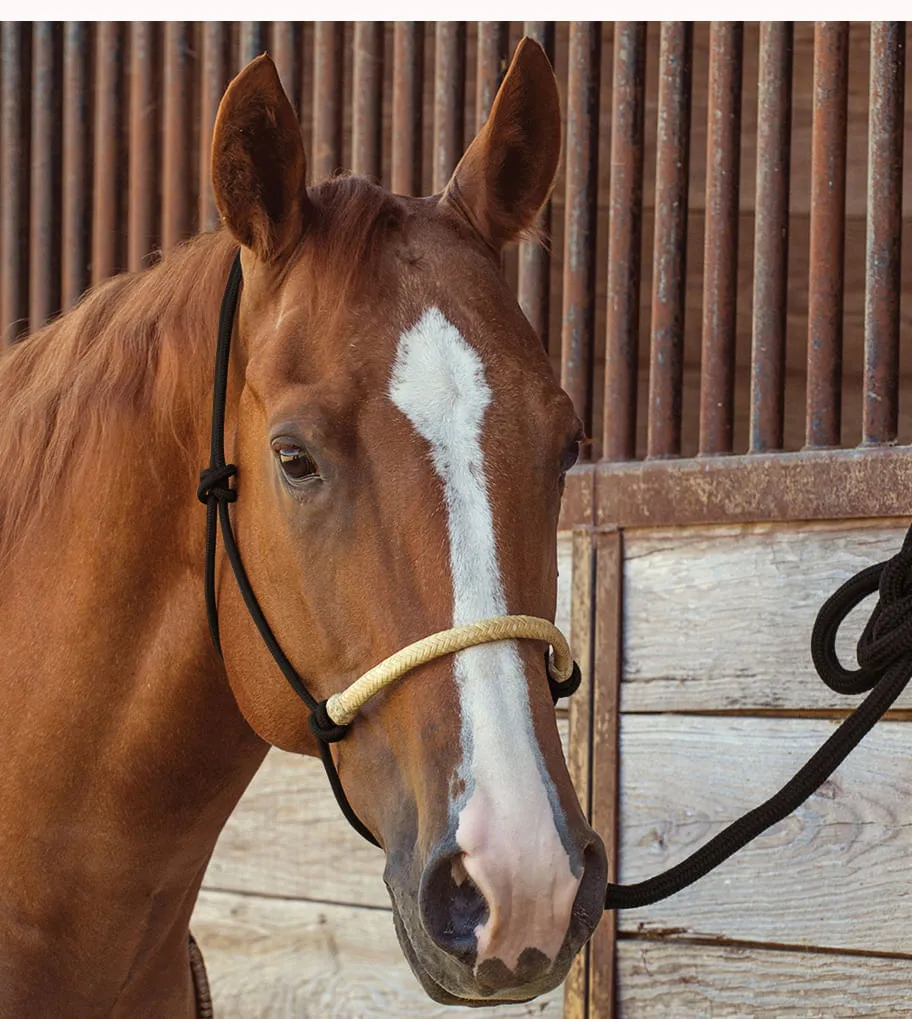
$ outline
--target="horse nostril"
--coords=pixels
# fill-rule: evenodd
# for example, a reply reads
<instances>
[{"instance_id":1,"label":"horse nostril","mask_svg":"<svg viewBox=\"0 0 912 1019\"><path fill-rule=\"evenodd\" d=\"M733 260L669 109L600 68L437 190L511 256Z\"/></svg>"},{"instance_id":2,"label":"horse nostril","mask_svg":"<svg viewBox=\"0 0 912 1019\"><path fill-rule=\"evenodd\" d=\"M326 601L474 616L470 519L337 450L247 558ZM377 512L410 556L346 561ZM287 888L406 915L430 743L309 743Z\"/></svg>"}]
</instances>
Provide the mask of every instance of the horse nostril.
<instances>
[{"instance_id":1,"label":"horse nostril","mask_svg":"<svg viewBox=\"0 0 912 1019\"><path fill-rule=\"evenodd\" d=\"M571 934L581 947L591 935L604 914L605 895L608 869L607 857L602 840L596 835L584 851L584 869L572 911Z\"/></svg>"},{"instance_id":2,"label":"horse nostril","mask_svg":"<svg viewBox=\"0 0 912 1019\"><path fill-rule=\"evenodd\" d=\"M474 963L476 951L476 930L486 922L489 914L489 907L483 895L465 869L462 853L441 858L430 865L423 878L420 895L421 916L426 930L435 943L446 952L468 963Z\"/></svg>"}]
</instances>

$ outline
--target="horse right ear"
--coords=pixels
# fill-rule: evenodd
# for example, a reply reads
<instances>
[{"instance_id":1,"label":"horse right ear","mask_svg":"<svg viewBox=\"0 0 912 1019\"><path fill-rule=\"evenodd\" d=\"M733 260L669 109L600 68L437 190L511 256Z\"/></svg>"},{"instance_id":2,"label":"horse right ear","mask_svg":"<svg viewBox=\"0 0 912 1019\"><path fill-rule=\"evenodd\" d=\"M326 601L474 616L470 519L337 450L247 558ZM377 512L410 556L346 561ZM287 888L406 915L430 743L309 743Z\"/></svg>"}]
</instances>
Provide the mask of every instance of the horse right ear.
<instances>
[{"instance_id":1,"label":"horse right ear","mask_svg":"<svg viewBox=\"0 0 912 1019\"><path fill-rule=\"evenodd\" d=\"M306 163L300 127L293 109L282 87L275 65L269 56L264 54L251 61L231 82L220 103L213 135L211 170L213 194L218 212L235 238L263 261L275 261L296 244L305 228L310 206L305 185Z\"/></svg>"}]
</instances>

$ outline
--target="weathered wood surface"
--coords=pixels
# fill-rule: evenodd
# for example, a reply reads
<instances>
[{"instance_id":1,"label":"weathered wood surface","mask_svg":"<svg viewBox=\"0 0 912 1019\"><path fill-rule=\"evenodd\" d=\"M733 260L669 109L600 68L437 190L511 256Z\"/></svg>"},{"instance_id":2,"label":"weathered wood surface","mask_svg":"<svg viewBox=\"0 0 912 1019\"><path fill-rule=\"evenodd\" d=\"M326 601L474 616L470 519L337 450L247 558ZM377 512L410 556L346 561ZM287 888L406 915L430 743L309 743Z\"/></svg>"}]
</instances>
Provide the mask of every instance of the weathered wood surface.
<instances>
[{"instance_id":1,"label":"weathered wood surface","mask_svg":"<svg viewBox=\"0 0 912 1019\"><path fill-rule=\"evenodd\" d=\"M573 592L573 535L572 531L558 533L558 572L557 601L555 617L555 624L568 639L572 641L571 623Z\"/></svg>"},{"instance_id":2,"label":"weathered wood surface","mask_svg":"<svg viewBox=\"0 0 912 1019\"><path fill-rule=\"evenodd\" d=\"M209 866L203 885L207 888L389 909L389 898L382 880L385 855L358 835L342 817L318 760L272 750L226 825ZM567 719L559 719L558 724L566 756Z\"/></svg>"},{"instance_id":3,"label":"weathered wood surface","mask_svg":"<svg viewBox=\"0 0 912 1019\"><path fill-rule=\"evenodd\" d=\"M906 521L871 521L835 524L755 525L626 532L625 539L625 656L622 710L626 712L670 712L775 709L848 709L862 698L835 695L817 676L810 657L810 635L818 609L840 584L864 567L893 556L901 547ZM873 603L870 599L846 620L838 646L845 665L854 666L853 647ZM896 707L912 708L912 693L906 690Z\"/></svg>"},{"instance_id":4,"label":"weathered wood surface","mask_svg":"<svg viewBox=\"0 0 912 1019\"><path fill-rule=\"evenodd\" d=\"M568 636L581 672L580 688L570 701L568 724L569 741L567 751L568 769L584 812L591 823L591 738L593 687L593 632L595 620L593 614L594 561L593 530L581 526L572 534L572 625ZM590 949L588 943L574 961L564 985L564 1019L587 1019L589 992L589 965Z\"/></svg>"},{"instance_id":5,"label":"weathered wood surface","mask_svg":"<svg viewBox=\"0 0 912 1019\"><path fill-rule=\"evenodd\" d=\"M906 959L768 950L738 946L725 947L694 944L674 944L635 939L621 941L618 948L619 1010L623 1019L695 1019L702 1016L717 1019L786 1019L835 1019L844 1017L912 1015L912 960Z\"/></svg>"},{"instance_id":6,"label":"weathered wood surface","mask_svg":"<svg viewBox=\"0 0 912 1019\"><path fill-rule=\"evenodd\" d=\"M834 775L797 811L694 886L654 906L619 913L619 929L628 934L652 932L672 939L697 937L887 953L912 953L912 724L882 721ZM682 860L730 822L774 793L832 732L837 723L830 719L747 718L647 715L622 718L620 875L623 882L640 881Z\"/></svg>"},{"instance_id":7,"label":"weathered wood surface","mask_svg":"<svg viewBox=\"0 0 912 1019\"><path fill-rule=\"evenodd\" d=\"M462 1015L503 1019L533 1016L554 1019L561 1016L562 992L559 988L529 1004L465 1010L432 1003L411 972L396 940L391 914L385 911L217 892L203 890L194 915L192 928L203 952L211 985L216 1019L374 1019L392 1017L431 1019Z\"/></svg>"}]
</instances>

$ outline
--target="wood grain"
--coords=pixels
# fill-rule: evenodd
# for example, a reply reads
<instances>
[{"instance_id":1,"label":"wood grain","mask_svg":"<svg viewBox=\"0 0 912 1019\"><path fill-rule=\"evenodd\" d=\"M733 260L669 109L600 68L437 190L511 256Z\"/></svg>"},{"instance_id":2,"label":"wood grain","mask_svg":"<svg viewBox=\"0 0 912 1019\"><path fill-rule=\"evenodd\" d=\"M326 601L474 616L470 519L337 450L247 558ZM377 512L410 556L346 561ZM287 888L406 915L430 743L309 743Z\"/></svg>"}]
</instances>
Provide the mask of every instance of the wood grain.
<instances>
[{"instance_id":1,"label":"wood grain","mask_svg":"<svg viewBox=\"0 0 912 1019\"><path fill-rule=\"evenodd\" d=\"M912 924L912 727L905 723L881 722L836 773L800 808L701 881L658 905L618 913L619 929L627 934L655 934L669 938L705 938L912 955L909 937ZM704 717L663 715L625 716L621 722L621 880L640 881L682 860L730 822L774 793L831 733L837 723L826 719Z\"/></svg>"},{"instance_id":2,"label":"wood grain","mask_svg":"<svg viewBox=\"0 0 912 1019\"><path fill-rule=\"evenodd\" d=\"M593 530L587 527L579 527L572 534L572 594L570 639L582 677L579 690L570 700L569 721L568 769L586 816L591 822L591 775L592 729L594 606L594 565ZM590 948L588 943L575 959L565 982L564 1019L587 1019L589 998L589 960Z\"/></svg>"},{"instance_id":3,"label":"wood grain","mask_svg":"<svg viewBox=\"0 0 912 1019\"><path fill-rule=\"evenodd\" d=\"M429 999L411 972L397 942L390 913L385 911L202 891L191 926L203 952L212 989L215 1015L220 1019L376 1019L382 1017L433 1019L462 1015L502 1019L534 1016L552 1019L560 1018L562 993L560 987L529 1004L476 1009L437 1005Z\"/></svg>"},{"instance_id":4,"label":"wood grain","mask_svg":"<svg viewBox=\"0 0 912 1019\"><path fill-rule=\"evenodd\" d=\"M604 840L608 861L608 880L617 881L618 782L619 700L621 673L624 541L621 531L601 528L595 535L596 561L595 604L593 728L592 799L592 825ZM616 936L615 913L609 913L603 919L590 941L590 1014L599 1019L613 1019L615 1012L615 956Z\"/></svg>"},{"instance_id":5,"label":"wood grain","mask_svg":"<svg viewBox=\"0 0 912 1019\"><path fill-rule=\"evenodd\" d=\"M625 535L625 635L622 704L623 711L720 711L826 709L852 709L860 699L834 695L817 676L810 657L810 635L819 607L844 581L864 567L892 556L901 546L905 528L903 520L829 524L758 525L631 531ZM838 649L846 666L854 664L853 647L874 600L869 600L850 616L840 634ZM905 691L897 706L912 708L912 692Z\"/></svg>"},{"instance_id":6,"label":"wood grain","mask_svg":"<svg viewBox=\"0 0 912 1019\"><path fill-rule=\"evenodd\" d=\"M619 1008L624 1019L667 1019L671 1017L712 1017L716 1019L787 1019L831 1019L867 1016L911 1015L912 961L906 959L774 951L741 946L674 945L639 939L623 940L618 946Z\"/></svg>"}]
</instances>

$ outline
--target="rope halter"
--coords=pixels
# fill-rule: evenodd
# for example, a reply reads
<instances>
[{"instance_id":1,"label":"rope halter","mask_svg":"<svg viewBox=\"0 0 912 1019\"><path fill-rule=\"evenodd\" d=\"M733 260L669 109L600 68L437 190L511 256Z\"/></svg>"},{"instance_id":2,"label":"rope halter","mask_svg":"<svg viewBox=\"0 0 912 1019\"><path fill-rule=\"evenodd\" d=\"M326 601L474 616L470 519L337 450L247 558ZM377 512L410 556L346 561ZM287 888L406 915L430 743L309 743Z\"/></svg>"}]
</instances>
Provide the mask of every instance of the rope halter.
<instances>
[{"instance_id":1,"label":"rope halter","mask_svg":"<svg viewBox=\"0 0 912 1019\"><path fill-rule=\"evenodd\" d=\"M524 615L506 615L473 622L429 635L397 651L366 672L344 690L329 697L326 703L326 712L336 726L346 727L365 703L394 681L419 666L444 656L485 643L523 638L545 641L553 647L553 657L548 658L547 665L552 684L560 687L571 679L575 670L567 640L554 624L542 618Z\"/></svg>"}]
</instances>

